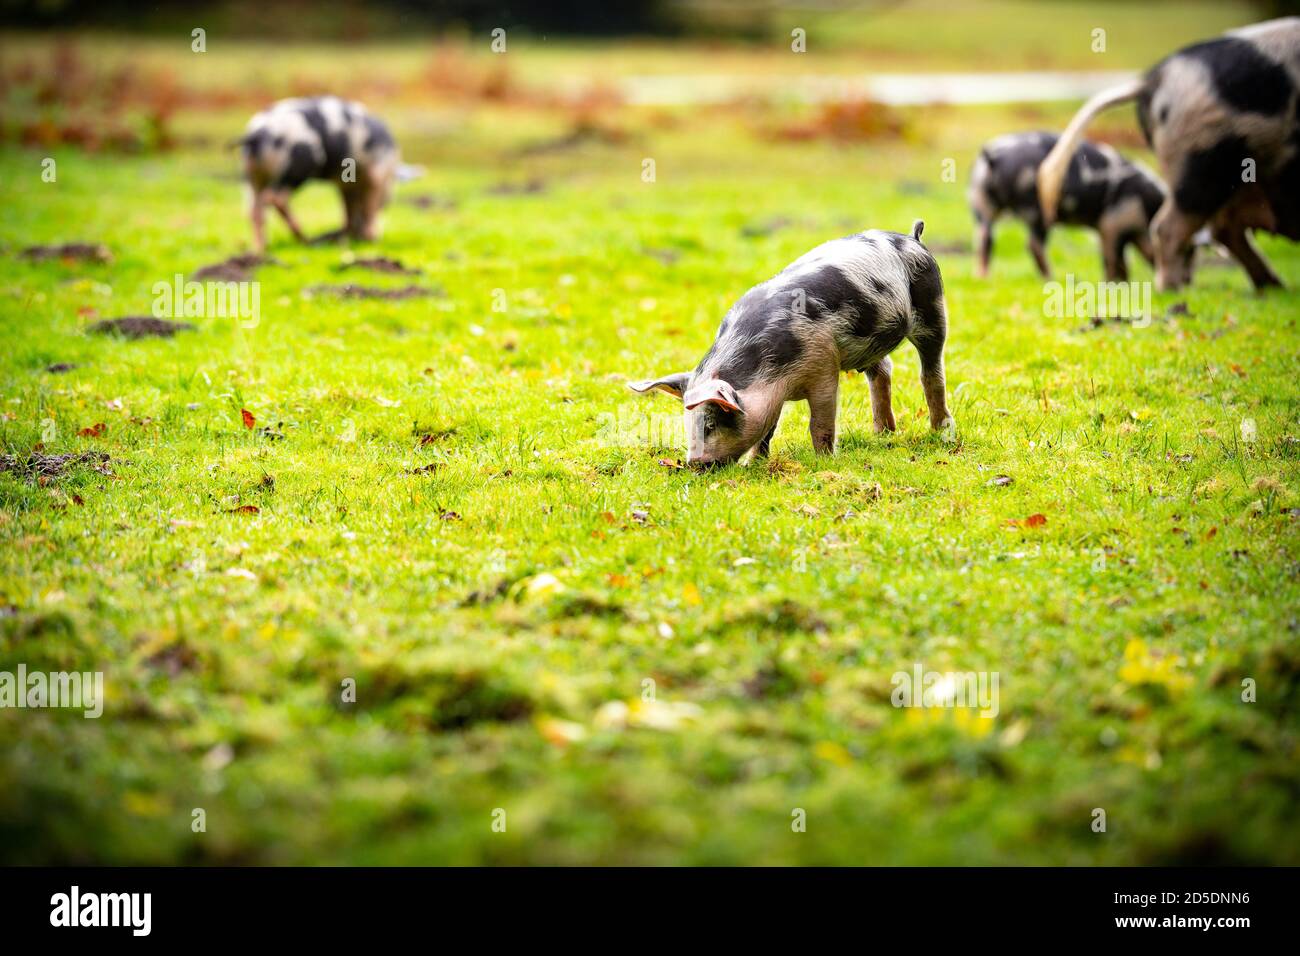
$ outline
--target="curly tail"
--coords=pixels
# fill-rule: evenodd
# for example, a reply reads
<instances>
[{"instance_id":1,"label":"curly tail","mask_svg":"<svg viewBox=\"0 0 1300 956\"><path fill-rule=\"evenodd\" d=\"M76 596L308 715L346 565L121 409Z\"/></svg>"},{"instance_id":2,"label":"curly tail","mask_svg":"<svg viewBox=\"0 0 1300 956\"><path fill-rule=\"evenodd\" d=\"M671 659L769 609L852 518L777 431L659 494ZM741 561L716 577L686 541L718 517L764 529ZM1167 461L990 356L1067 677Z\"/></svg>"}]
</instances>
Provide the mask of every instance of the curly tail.
<instances>
[{"instance_id":1,"label":"curly tail","mask_svg":"<svg viewBox=\"0 0 1300 956\"><path fill-rule=\"evenodd\" d=\"M912 227L911 237L916 241L920 241L925 225L923 220L918 219L914 223Z\"/></svg>"},{"instance_id":2,"label":"curly tail","mask_svg":"<svg viewBox=\"0 0 1300 956\"><path fill-rule=\"evenodd\" d=\"M1143 76L1127 83L1103 91L1093 96L1076 114L1040 166L1038 172L1038 193L1040 205L1045 221L1049 225L1055 221L1064 181L1070 164L1086 126L1098 113L1114 105L1137 98L1147 83Z\"/></svg>"}]
</instances>

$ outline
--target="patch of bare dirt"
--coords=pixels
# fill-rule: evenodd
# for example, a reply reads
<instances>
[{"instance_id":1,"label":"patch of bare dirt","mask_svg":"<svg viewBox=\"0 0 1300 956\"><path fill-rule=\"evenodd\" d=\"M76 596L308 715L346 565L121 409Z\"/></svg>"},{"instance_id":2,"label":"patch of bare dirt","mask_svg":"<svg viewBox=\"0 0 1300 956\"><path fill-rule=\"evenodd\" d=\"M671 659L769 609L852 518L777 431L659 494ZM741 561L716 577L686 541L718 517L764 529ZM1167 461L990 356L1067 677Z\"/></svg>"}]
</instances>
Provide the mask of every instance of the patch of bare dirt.
<instances>
[{"instance_id":1,"label":"patch of bare dirt","mask_svg":"<svg viewBox=\"0 0 1300 956\"><path fill-rule=\"evenodd\" d=\"M130 316L115 319L99 321L88 327L87 331L93 334L115 335L119 337L133 340L151 337L169 338L174 336L177 332L191 330L195 328L192 324L144 316Z\"/></svg>"},{"instance_id":2,"label":"patch of bare dirt","mask_svg":"<svg viewBox=\"0 0 1300 956\"><path fill-rule=\"evenodd\" d=\"M587 120L577 122L568 132L560 136L528 144L516 150L515 155L519 157L535 156L572 150L589 143L608 145L621 145L629 139L627 131L617 128L603 125Z\"/></svg>"}]
</instances>

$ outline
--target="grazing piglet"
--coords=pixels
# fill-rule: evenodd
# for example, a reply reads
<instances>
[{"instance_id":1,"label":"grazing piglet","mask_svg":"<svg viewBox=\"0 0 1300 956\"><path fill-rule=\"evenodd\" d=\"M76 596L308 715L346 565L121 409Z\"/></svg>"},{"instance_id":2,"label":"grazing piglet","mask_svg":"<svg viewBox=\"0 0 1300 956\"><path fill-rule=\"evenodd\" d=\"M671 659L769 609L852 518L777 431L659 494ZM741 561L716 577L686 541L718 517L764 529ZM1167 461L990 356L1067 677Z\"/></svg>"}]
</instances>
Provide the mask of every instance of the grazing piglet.
<instances>
[{"instance_id":1,"label":"grazing piglet","mask_svg":"<svg viewBox=\"0 0 1300 956\"><path fill-rule=\"evenodd\" d=\"M1059 223L1092 227L1100 233L1105 274L1108 281L1127 281L1125 250L1131 242L1150 263L1154 257L1148 227L1165 200L1165 187L1151 172L1119 155L1112 147L1082 141L1071 159L1061 193ZM1058 137L1044 131L1007 134L984 144L973 167L968 199L977 224L978 274L986 277L991 254L994 222L1004 211L1023 221L1029 230L1029 249L1043 277L1051 276L1045 250L1049 225L1040 208L1037 181L1038 168L1055 145Z\"/></svg>"},{"instance_id":2,"label":"grazing piglet","mask_svg":"<svg viewBox=\"0 0 1300 956\"><path fill-rule=\"evenodd\" d=\"M893 430L890 354L906 337L920 355L921 377L932 428L939 430L953 423L946 405L944 361L947 321L940 270L934 258L919 240L925 224L917 220L910 236L875 230L824 243L795 261L777 276L749 290L724 316L714 343L695 370L629 384L637 393L658 389L683 400L689 464L703 466L733 462L757 445L757 455L767 455L785 401L807 400L811 412L810 431L816 452L834 451L840 371L863 371L869 379L875 430Z\"/></svg>"},{"instance_id":3,"label":"grazing piglet","mask_svg":"<svg viewBox=\"0 0 1300 956\"><path fill-rule=\"evenodd\" d=\"M330 96L281 100L251 119L244 136L238 141L242 149L255 244L259 252L265 249L265 206L276 208L298 241L307 241L287 206L291 193L311 178L338 183L345 211L345 227L322 238L336 238L343 235L370 240L376 238L378 213L385 204L400 167L398 148L386 125L358 103Z\"/></svg>"}]
</instances>

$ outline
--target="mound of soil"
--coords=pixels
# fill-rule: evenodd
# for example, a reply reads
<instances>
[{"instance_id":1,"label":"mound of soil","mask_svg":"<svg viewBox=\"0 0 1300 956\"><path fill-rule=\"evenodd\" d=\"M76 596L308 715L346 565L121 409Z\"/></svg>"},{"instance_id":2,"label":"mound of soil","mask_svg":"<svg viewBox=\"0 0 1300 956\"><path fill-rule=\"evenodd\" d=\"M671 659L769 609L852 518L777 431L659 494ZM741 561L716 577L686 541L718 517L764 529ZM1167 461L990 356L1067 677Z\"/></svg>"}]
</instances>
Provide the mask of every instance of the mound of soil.
<instances>
[{"instance_id":1,"label":"mound of soil","mask_svg":"<svg viewBox=\"0 0 1300 956\"><path fill-rule=\"evenodd\" d=\"M349 262L345 262L336 267L336 271L344 271L354 268L363 269L388 274L395 274L412 276L421 274L421 270L413 267L408 267L399 261L388 257L379 256L367 258L358 258Z\"/></svg>"},{"instance_id":2,"label":"mound of soil","mask_svg":"<svg viewBox=\"0 0 1300 956\"><path fill-rule=\"evenodd\" d=\"M233 256L221 262L211 264L200 268L190 275L193 280L233 281L238 282L251 279L251 270L263 265L279 264L274 258L254 254L246 254Z\"/></svg>"},{"instance_id":3,"label":"mound of soil","mask_svg":"<svg viewBox=\"0 0 1300 956\"><path fill-rule=\"evenodd\" d=\"M66 260L89 261L100 263L110 263L113 257L107 247L101 244L75 242L71 243L48 245L38 245L25 248L19 254L21 258L31 261L45 261L55 259Z\"/></svg>"},{"instance_id":4,"label":"mound of soil","mask_svg":"<svg viewBox=\"0 0 1300 956\"><path fill-rule=\"evenodd\" d=\"M331 295L344 299L363 299L397 301L445 294L441 290L410 285L400 288L383 288L362 286L349 283L338 285L313 285L304 291L309 295Z\"/></svg>"},{"instance_id":5,"label":"mound of soil","mask_svg":"<svg viewBox=\"0 0 1300 956\"><path fill-rule=\"evenodd\" d=\"M144 316L131 316L97 322L88 327L88 333L114 335L129 339L138 339L150 337L171 338L179 331L193 330L194 326L188 323L174 321Z\"/></svg>"},{"instance_id":6,"label":"mound of soil","mask_svg":"<svg viewBox=\"0 0 1300 956\"><path fill-rule=\"evenodd\" d=\"M519 183L501 182L489 187L486 191L489 195L500 196L533 195L544 193L547 188L546 181L536 177Z\"/></svg>"},{"instance_id":7,"label":"mound of soil","mask_svg":"<svg viewBox=\"0 0 1300 956\"><path fill-rule=\"evenodd\" d=\"M422 194L403 199L408 205L423 210L435 209L452 210L457 208L456 200L446 197L428 194Z\"/></svg>"},{"instance_id":8,"label":"mound of soil","mask_svg":"<svg viewBox=\"0 0 1300 956\"><path fill-rule=\"evenodd\" d=\"M68 467L84 464L105 475L112 475L108 467L110 456L104 452L90 451L74 454L48 455L38 451L34 451L25 456L10 454L0 454L0 472L9 471L31 480L58 478Z\"/></svg>"}]
</instances>

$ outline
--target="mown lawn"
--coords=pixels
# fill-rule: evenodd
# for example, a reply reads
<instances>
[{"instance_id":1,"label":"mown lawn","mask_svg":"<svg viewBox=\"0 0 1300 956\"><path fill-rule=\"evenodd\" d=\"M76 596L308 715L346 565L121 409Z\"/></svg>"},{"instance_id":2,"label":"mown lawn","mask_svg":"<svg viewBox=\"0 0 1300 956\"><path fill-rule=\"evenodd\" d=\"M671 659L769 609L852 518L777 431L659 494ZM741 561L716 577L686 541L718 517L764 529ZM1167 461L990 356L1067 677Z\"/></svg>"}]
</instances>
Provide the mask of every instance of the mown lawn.
<instances>
[{"instance_id":1,"label":"mown lawn","mask_svg":"<svg viewBox=\"0 0 1300 956\"><path fill-rule=\"evenodd\" d=\"M740 110L625 112L626 137L522 154L518 148L564 131L557 119L487 107L446 133L414 107L385 111L425 178L401 187L379 244L296 247L277 222L255 328L213 317L171 340L124 341L85 334L93 320L150 313L153 286L247 248L234 156L216 145L241 127L242 112L196 117L214 145L132 157L56 150L58 182L41 182L41 151L0 150L0 442L6 455L104 451L111 477L82 464L43 484L21 470L0 472L0 670L103 670L109 699L101 720L57 710L0 710L0 855L6 862L223 863L1299 863L1300 553L1300 298L1292 291L1256 297L1238 269L1206 266L1189 292L1157 296L1150 326L1051 316L1016 227L1003 228L991 282L973 278L963 185L976 147L993 131L1062 123L1069 110L937 110L908 113L908 136L852 145L775 141ZM769 462L699 475L673 466L683 449L645 440L675 409L669 399L632 396L623 380L693 366L733 299L820 241L870 227L904 231L920 216L945 273L951 319L947 369L958 440L929 435L911 347L895 353L896 436L872 434L867 384L854 376L841 386L839 453L814 456L803 407L786 412ZM893 708L891 674L924 668L999 673L999 714ZM1065 231L1051 245L1060 277L1100 278L1094 237ZM24 261L23 246L74 239L106 243L111 264ZM345 301L307 289L342 282L433 290L406 301ZM338 224L330 188L312 185L296 201L310 232ZM350 257L378 253L423 271L415 277L338 270ZM1300 249L1264 241L1280 274L1300 283ZM958 182L943 181L943 159L957 160Z\"/></svg>"}]
</instances>

